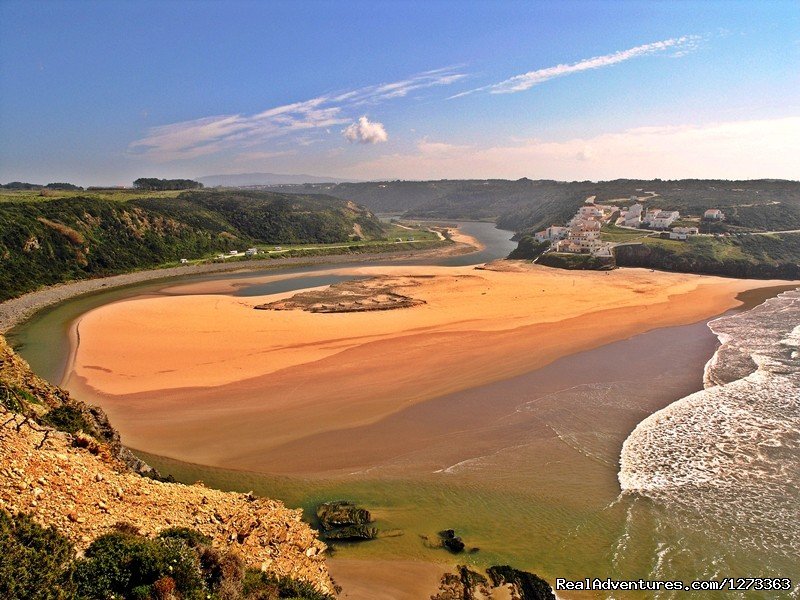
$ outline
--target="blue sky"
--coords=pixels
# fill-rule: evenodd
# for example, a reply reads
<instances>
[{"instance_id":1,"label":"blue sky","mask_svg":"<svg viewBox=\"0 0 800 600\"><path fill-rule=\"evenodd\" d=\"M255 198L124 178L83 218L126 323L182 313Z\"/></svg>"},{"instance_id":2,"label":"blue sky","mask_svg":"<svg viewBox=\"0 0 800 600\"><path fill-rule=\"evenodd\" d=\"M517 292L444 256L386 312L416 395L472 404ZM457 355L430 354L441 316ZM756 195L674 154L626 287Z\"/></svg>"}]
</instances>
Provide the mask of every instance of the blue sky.
<instances>
[{"instance_id":1,"label":"blue sky","mask_svg":"<svg viewBox=\"0 0 800 600\"><path fill-rule=\"evenodd\" d=\"M20 2L2 0L0 12L0 181L70 181L82 184L128 184L138 176L183 177L255 171L317 174L361 179L497 177L511 178L606 179L621 177L800 178L800 2L590 2L229 2Z\"/></svg>"}]
</instances>

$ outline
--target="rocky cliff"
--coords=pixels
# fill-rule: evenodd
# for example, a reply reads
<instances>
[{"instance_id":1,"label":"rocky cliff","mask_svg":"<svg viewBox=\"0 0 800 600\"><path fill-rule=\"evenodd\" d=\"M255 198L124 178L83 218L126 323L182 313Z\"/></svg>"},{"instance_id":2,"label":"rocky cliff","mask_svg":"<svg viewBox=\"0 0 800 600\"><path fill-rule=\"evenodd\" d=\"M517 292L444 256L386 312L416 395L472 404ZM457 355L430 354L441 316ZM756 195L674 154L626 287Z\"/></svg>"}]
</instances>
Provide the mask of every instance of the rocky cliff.
<instances>
[{"instance_id":1,"label":"rocky cliff","mask_svg":"<svg viewBox=\"0 0 800 600\"><path fill-rule=\"evenodd\" d=\"M323 556L325 545L317 539L315 532L301 520L301 511L289 509L279 502L247 495L221 492L196 484L190 486L160 481L138 474L148 468L122 447L118 437L100 409L86 407L61 390L36 377L0 336L0 508L12 514L27 513L42 525L51 525L71 540L79 551L86 549L97 536L112 532L121 523L129 524L144 535L153 536L170 527L189 527L209 537L216 548L236 551L247 565L277 576L307 582L324 594L332 594L334 590Z\"/></svg>"}]
</instances>

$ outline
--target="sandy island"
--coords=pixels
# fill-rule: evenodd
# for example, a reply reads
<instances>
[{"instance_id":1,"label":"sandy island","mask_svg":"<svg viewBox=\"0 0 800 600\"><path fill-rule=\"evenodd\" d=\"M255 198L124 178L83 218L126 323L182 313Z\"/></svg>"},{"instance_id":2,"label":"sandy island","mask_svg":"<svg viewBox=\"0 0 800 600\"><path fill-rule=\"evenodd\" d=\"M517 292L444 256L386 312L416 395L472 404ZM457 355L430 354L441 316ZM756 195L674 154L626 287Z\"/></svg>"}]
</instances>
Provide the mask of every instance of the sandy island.
<instances>
[{"instance_id":1,"label":"sandy island","mask_svg":"<svg viewBox=\"0 0 800 600\"><path fill-rule=\"evenodd\" d=\"M569 272L504 260L482 270L471 267L382 266L331 270L333 274L391 279L393 291L422 302L406 309L322 314L303 310L254 310L255 306L290 298L295 292L247 298L220 295L219 284L193 284L192 294L140 297L107 305L85 314L75 326L80 339L66 386L80 397L103 405L128 446L189 462L267 472L298 473L284 455L279 465L270 460L269 449L325 432L373 423L414 403L530 371L564 356L657 328L700 321L738 305L738 292L787 282L726 279L628 268L609 272ZM339 467L370 463L368 453ZM201 294L203 285L210 286L208 294Z\"/></svg>"}]
</instances>

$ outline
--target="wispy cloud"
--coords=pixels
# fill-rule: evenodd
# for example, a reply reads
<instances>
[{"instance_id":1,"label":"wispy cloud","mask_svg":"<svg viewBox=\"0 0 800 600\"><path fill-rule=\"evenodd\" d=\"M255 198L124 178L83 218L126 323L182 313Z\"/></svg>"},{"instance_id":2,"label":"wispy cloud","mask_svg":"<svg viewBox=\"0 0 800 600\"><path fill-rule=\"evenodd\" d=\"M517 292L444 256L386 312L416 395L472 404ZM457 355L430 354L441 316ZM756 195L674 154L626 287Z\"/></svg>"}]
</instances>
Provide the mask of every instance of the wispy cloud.
<instances>
[{"instance_id":1,"label":"wispy cloud","mask_svg":"<svg viewBox=\"0 0 800 600\"><path fill-rule=\"evenodd\" d=\"M531 139L504 145L488 146L457 146L442 142L419 141L415 152L386 154L350 167L342 174L361 179L511 178L527 177L569 180L584 179L598 180L624 177L645 178L709 178L738 179L770 177L800 180L800 170L796 158L800 153L800 117L710 123L641 127L587 137L558 140Z\"/></svg>"},{"instance_id":2,"label":"wispy cloud","mask_svg":"<svg viewBox=\"0 0 800 600\"><path fill-rule=\"evenodd\" d=\"M440 86L448 86L466 76L450 67L423 72L402 80L319 96L308 100L272 107L253 115L234 114L205 117L151 128L144 137L129 144L129 152L158 162L191 159L232 149L248 149L275 138L302 132L310 132L353 123L354 113L367 105L374 105L406 96L414 91Z\"/></svg>"},{"instance_id":3,"label":"wispy cloud","mask_svg":"<svg viewBox=\"0 0 800 600\"><path fill-rule=\"evenodd\" d=\"M539 69L511 77L498 83L473 89L453 95L450 99L458 98L474 93L484 91L493 94L506 94L524 91L544 82L554 78L590 70L598 69L615 65L635 58L672 50L674 57L683 56L696 48L702 38L698 36L691 35L654 42L619 51L609 54L590 58L569 64L559 64L555 66Z\"/></svg>"},{"instance_id":4,"label":"wispy cloud","mask_svg":"<svg viewBox=\"0 0 800 600\"><path fill-rule=\"evenodd\" d=\"M379 122L372 122L366 116L362 116L355 122L350 125L341 132L348 141L369 144L374 144L388 141L388 135L383 124Z\"/></svg>"}]
</instances>

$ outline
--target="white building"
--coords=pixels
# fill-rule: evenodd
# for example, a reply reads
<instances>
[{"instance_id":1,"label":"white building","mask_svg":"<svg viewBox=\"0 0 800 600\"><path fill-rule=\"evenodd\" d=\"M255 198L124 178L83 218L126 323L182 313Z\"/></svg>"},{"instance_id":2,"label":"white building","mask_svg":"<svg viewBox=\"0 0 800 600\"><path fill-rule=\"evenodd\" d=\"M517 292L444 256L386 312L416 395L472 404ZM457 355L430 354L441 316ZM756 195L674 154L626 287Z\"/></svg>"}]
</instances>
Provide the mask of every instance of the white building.
<instances>
[{"instance_id":1,"label":"white building","mask_svg":"<svg viewBox=\"0 0 800 600\"><path fill-rule=\"evenodd\" d=\"M534 235L534 239L538 242L550 241L553 242L557 240L562 239L567 235L568 229L567 227L554 226L549 227L546 229L538 232Z\"/></svg>"},{"instance_id":2,"label":"white building","mask_svg":"<svg viewBox=\"0 0 800 600\"><path fill-rule=\"evenodd\" d=\"M672 232L680 234L691 235L695 235L699 234L699 229L696 227L672 227Z\"/></svg>"},{"instance_id":3,"label":"white building","mask_svg":"<svg viewBox=\"0 0 800 600\"><path fill-rule=\"evenodd\" d=\"M635 203L628 208L621 212L622 224L628 227L634 227L638 228L641 224L642 220L642 215L643 207L640 203Z\"/></svg>"},{"instance_id":4,"label":"white building","mask_svg":"<svg viewBox=\"0 0 800 600\"><path fill-rule=\"evenodd\" d=\"M595 206L581 206L578 210L576 216L583 220L590 219L601 219L603 216L602 210Z\"/></svg>"},{"instance_id":5,"label":"white building","mask_svg":"<svg viewBox=\"0 0 800 600\"><path fill-rule=\"evenodd\" d=\"M653 210L648 210L642 222L646 225L654 229L667 229L675 221L679 219L680 215L678 211L667 211L655 209Z\"/></svg>"},{"instance_id":6,"label":"white building","mask_svg":"<svg viewBox=\"0 0 800 600\"><path fill-rule=\"evenodd\" d=\"M709 209L704 212L703 218L707 220L714 220L718 221L724 219L724 214L721 210L717 209Z\"/></svg>"},{"instance_id":7,"label":"white building","mask_svg":"<svg viewBox=\"0 0 800 600\"><path fill-rule=\"evenodd\" d=\"M256 248L250 248L245 251L245 256L253 256L258 254L258 249Z\"/></svg>"}]
</instances>

